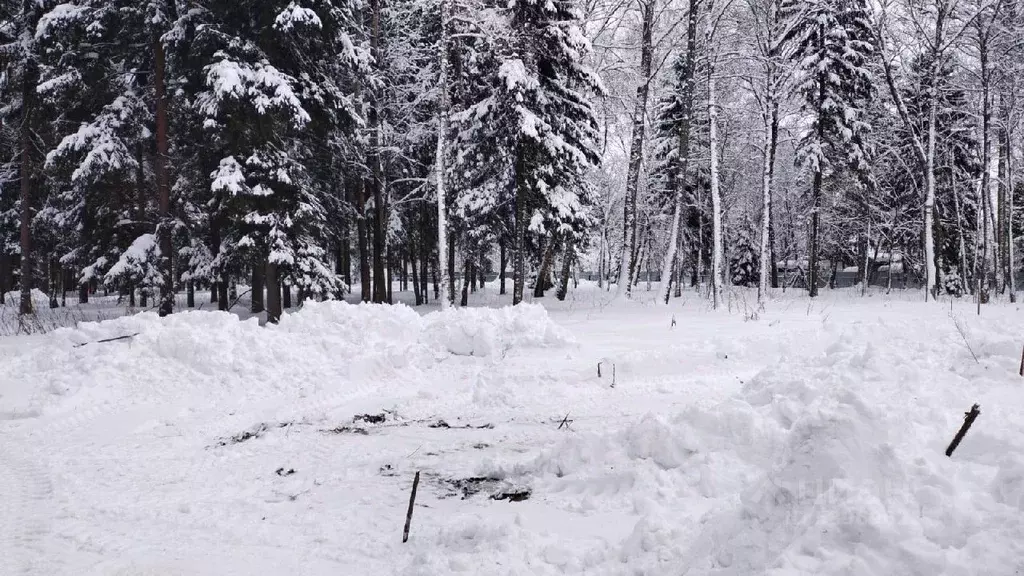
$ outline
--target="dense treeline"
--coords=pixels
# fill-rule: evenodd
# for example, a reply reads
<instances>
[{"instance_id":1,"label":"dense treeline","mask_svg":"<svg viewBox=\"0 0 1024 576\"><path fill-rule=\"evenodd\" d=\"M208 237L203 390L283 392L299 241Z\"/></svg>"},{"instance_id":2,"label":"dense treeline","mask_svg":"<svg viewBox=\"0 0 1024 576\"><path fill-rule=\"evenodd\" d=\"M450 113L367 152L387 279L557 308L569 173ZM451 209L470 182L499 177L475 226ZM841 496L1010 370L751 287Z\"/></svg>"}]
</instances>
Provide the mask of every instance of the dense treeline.
<instances>
[{"instance_id":1,"label":"dense treeline","mask_svg":"<svg viewBox=\"0 0 1024 576\"><path fill-rule=\"evenodd\" d=\"M582 0L493 2L489 0L6 0L0 7L0 294L20 288L22 313L32 313L31 287L50 293L51 307L68 291L85 303L95 289L114 291L142 306L173 312L176 293L187 292L187 307L204 297L226 310L238 297L236 285L250 286L252 307L275 321L294 298L337 298L357 289L366 301L391 302L393 289L411 290L416 303L462 301L492 274L515 303L553 288L564 299L573 275L584 271L627 296L642 277L657 279L665 301L687 284L705 286L716 303L725 284L757 286L760 294L795 283L815 293L853 266L864 285L896 272L927 287L926 295L1014 293L1019 230L1020 86L1024 9L1012 0L938 0L871 4L863 0Z\"/></svg>"}]
</instances>

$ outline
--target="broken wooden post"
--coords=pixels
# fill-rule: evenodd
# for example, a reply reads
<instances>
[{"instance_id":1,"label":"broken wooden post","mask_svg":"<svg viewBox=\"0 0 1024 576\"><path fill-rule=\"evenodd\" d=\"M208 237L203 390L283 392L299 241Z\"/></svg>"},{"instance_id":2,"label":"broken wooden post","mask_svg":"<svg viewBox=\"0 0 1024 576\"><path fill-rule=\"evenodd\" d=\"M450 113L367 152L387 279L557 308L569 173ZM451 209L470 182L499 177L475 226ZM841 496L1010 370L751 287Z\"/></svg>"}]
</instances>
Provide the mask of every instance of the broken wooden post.
<instances>
[{"instance_id":1,"label":"broken wooden post","mask_svg":"<svg viewBox=\"0 0 1024 576\"><path fill-rule=\"evenodd\" d=\"M420 477L420 473L418 470L415 475L409 502L403 534L403 543L407 542L409 535L410 528L418 485Z\"/></svg>"},{"instance_id":2,"label":"broken wooden post","mask_svg":"<svg viewBox=\"0 0 1024 576\"><path fill-rule=\"evenodd\" d=\"M561 430L564 426L567 430L571 422L568 417L569 417L569 413L567 413L565 417L561 422L557 430Z\"/></svg>"},{"instance_id":3,"label":"broken wooden post","mask_svg":"<svg viewBox=\"0 0 1024 576\"><path fill-rule=\"evenodd\" d=\"M964 422L949 446L946 451L945 455L949 458L958 446L967 432L970 428L980 412L978 404L974 404L970 410L971 411L965 413Z\"/></svg>"}]
</instances>

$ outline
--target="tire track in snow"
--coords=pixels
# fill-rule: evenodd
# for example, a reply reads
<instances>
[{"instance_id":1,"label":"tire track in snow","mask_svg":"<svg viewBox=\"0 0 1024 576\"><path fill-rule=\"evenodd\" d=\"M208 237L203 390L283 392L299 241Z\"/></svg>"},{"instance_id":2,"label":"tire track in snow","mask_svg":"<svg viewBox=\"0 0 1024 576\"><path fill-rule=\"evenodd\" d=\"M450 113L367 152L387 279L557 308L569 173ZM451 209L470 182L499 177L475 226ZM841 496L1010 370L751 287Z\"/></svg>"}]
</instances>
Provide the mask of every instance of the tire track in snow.
<instances>
[{"instance_id":1,"label":"tire track in snow","mask_svg":"<svg viewBox=\"0 0 1024 576\"><path fill-rule=\"evenodd\" d=\"M47 468L23 456L14 454L10 449L0 446L0 556L3 560L4 570L13 569L12 574L57 574L50 560L52 556L47 549L47 541L50 536L52 485Z\"/></svg>"}]
</instances>

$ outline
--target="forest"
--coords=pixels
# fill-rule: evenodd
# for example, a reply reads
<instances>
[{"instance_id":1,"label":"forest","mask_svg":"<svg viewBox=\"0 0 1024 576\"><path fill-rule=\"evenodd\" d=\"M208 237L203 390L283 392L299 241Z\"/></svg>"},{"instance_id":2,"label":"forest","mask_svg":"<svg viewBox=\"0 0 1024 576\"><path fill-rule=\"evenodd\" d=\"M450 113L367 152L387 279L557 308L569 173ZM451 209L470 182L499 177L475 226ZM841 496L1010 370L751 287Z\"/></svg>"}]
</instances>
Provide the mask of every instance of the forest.
<instances>
[{"instance_id":1,"label":"forest","mask_svg":"<svg viewBox=\"0 0 1024 576\"><path fill-rule=\"evenodd\" d=\"M693 286L716 304L730 286L803 290L815 296L845 272L861 285L922 287L925 300L945 295L1016 299L1019 227L1024 6L1013 0L369 0L3 0L0 17L0 296L18 290L20 314L33 313L32 288L46 292L51 308L102 291L166 315L175 311L175 294L228 309L242 286L251 291L251 307L275 323L292 304L358 294L363 301L392 302L394 290L412 290L415 303L456 304L489 279L519 304L527 291L564 298L574 279L586 278L626 298L643 281L665 302Z\"/></svg>"}]
</instances>

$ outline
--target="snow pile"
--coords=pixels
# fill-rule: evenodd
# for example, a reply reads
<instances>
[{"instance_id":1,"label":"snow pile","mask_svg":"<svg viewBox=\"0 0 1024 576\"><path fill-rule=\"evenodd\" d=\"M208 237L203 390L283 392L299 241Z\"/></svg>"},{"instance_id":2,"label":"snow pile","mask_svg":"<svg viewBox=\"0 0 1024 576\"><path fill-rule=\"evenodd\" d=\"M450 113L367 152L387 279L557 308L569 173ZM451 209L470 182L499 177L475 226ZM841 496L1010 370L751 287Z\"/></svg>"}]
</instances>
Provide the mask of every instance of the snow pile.
<instances>
[{"instance_id":1,"label":"snow pile","mask_svg":"<svg viewBox=\"0 0 1024 576\"><path fill-rule=\"evenodd\" d=\"M1007 566L1024 566L1024 448L1019 443L1020 423L1005 423L992 416L970 433L952 460L942 453L959 424L950 407L962 403L965 391L945 387L935 390L919 387L944 353L958 369L991 377L992 371L949 349L956 341L917 339L897 347L878 347L866 336L879 330L878 325L826 329L830 341L823 354L800 358L785 357L759 372L728 400L708 407L691 406L673 416L649 413L613 433L583 433L559 440L533 459L511 464L484 464L480 473L530 484L536 492L555 495L567 512L587 515L614 510L633 529L603 563L625 563L633 573L672 573L730 575L906 574L910 575L1002 573ZM1020 353L1002 337L988 333L977 336L981 358L999 358Z\"/></svg>"},{"instance_id":2,"label":"snow pile","mask_svg":"<svg viewBox=\"0 0 1024 576\"><path fill-rule=\"evenodd\" d=\"M485 308L461 308L432 313L425 317L426 323L423 333L426 339L439 343L451 354L466 356L489 356L502 355L512 348L545 348L566 346L573 342L572 336L552 321L543 307L538 305L520 305L495 309Z\"/></svg>"},{"instance_id":3,"label":"snow pile","mask_svg":"<svg viewBox=\"0 0 1024 576\"><path fill-rule=\"evenodd\" d=\"M48 308L49 304L49 296L40 290L35 288L31 290L31 300L35 309ZM21 295L21 291L10 291L1 295L0 306L6 305L15 307L19 306Z\"/></svg>"},{"instance_id":4,"label":"snow pile","mask_svg":"<svg viewBox=\"0 0 1024 576\"><path fill-rule=\"evenodd\" d=\"M564 345L571 339L549 319L543 308L503 309L461 309L422 317L406 305L352 305L342 302L307 303L299 312L285 315L277 327L260 327L256 319L242 321L232 314L217 312L184 312L162 319L155 313L144 313L102 322L82 322L75 328L62 328L35 341L35 346L18 354L0 381L0 413L34 414L83 388L91 390L89 397L75 401L93 406L167 402L189 406L208 404L214 400L232 401L287 395L317 397L327 404L380 394L388 387L406 394L430 383L425 373L450 354L485 356L506 352L513 347Z\"/></svg>"}]
</instances>

